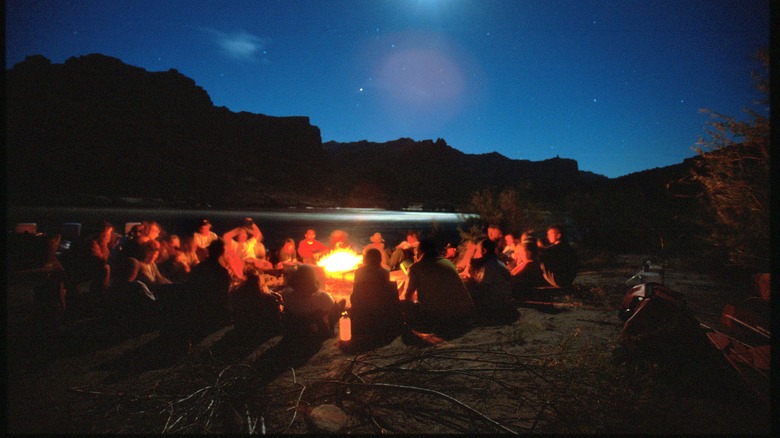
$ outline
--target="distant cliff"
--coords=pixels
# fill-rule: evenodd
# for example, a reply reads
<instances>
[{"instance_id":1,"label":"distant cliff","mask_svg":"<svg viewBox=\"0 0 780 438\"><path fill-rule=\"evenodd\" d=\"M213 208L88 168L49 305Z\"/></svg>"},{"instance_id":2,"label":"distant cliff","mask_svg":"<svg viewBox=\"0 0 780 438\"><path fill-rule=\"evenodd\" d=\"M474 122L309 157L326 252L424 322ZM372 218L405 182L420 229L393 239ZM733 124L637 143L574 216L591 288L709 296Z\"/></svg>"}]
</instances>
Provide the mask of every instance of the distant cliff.
<instances>
[{"instance_id":1,"label":"distant cliff","mask_svg":"<svg viewBox=\"0 0 780 438\"><path fill-rule=\"evenodd\" d=\"M556 158L539 162L524 160L512 160L497 153L481 154L466 154L451 147L442 139L419 141L404 138L384 143L373 143L365 141L350 143L327 142L323 146L337 168L353 170L339 174L339 184L355 188L356 193L352 198L365 198L374 193L380 193L385 202L392 204L408 202L423 205L430 208L445 208L466 203L473 192L485 189L495 189L498 193L502 188L529 185L537 196L562 196L593 177L579 171L575 160ZM607 180L604 176L594 180Z\"/></svg>"},{"instance_id":2,"label":"distant cliff","mask_svg":"<svg viewBox=\"0 0 780 438\"><path fill-rule=\"evenodd\" d=\"M207 93L190 79L175 70L151 73L102 54L68 59L64 64L52 64L42 56L29 57L7 72L7 140L8 192L10 200L20 202L58 198L123 197L159 198L168 202L213 203L242 201L242 196L265 187L315 186L316 180L306 173L292 172L295 163L324 161L319 128L310 125L308 117L275 117L246 113L234 113L223 107L214 107Z\"/></svg>"},{"instance_id":3,"label":"distant cliff","mask_svg":"<svg viewBox=\"0 0 780 438\"><path fill-rule=\"evenodd\" d=\"M605 183L608 178L579 170L576 161L559 157L539 162L509 159L497 153L475 155L463 153L447 145L443 139L418 141L404 139L383 143L322 143L319 128L310 124L308 117L275 117L244 112L236 113L214 105L205 90L177 71L150 72L107 56L97 54L70 58L62 64L53 64L42 56L31 56L6 72L7 94L7 191L9 202L21 204L60 205L120 204L139 198L162 205L188 207L209 205L220 208L300 205L398 208L417 203L430 208L453 209L463 205L474 191L490 188L527 187L537 196L561 198L571 191Z\"/></svg>"}]
</instances>

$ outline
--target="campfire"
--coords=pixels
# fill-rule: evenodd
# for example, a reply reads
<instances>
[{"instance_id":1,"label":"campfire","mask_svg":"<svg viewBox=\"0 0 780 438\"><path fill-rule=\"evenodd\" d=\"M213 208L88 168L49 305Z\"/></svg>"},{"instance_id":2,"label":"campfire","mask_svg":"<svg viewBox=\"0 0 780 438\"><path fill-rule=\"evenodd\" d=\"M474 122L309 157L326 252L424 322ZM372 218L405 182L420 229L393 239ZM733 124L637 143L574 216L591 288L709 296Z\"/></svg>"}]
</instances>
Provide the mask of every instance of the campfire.
<instances>
[{"instance_id":1,"label":"campfire","mask_svg":"<svg viewBox=\"0 0 780 438\"><path fill-rule=\"evenodd\" d=\"M323 256L316 264L323 268L328 278L333 278L346 280L347 274L351 273L354 280L354 271L359 267L362 262L362 256L350 248L338 248Z\"/></svg>"}]
</instances>

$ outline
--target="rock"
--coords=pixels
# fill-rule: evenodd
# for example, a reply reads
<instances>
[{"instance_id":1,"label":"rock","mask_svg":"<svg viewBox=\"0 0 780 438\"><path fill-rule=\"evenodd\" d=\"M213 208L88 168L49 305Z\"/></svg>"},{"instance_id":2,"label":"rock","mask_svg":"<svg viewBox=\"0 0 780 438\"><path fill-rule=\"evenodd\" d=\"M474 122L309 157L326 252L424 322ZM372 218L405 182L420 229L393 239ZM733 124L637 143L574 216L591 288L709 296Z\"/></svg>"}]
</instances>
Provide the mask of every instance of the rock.
<instances>
[{"instance_id":1,"label":"rock","mask_svg":"<svg viewBox=\"0 0 780 438\"><path fill-rule=\"evenodd\" d=\"M324 404L311 409L308 416L309 425L316 431L321 432L327 432L334 433L342 430L347 423L349 418L345 412L337 406L330 404Z\"/></svg>"}]
</instances>

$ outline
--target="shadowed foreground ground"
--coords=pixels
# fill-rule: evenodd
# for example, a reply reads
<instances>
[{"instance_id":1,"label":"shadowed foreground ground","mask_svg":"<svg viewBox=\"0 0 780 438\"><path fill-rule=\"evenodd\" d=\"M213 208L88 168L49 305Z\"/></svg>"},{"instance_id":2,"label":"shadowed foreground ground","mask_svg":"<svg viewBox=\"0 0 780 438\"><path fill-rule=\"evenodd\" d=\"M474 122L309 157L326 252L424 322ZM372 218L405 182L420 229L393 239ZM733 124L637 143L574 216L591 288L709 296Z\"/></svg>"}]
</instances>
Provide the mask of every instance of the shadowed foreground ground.
<instances>
[{"instance_id":1,"label":"shadowed foreground ground","mask_svg":"<svg viewBox=\"0 0 780 438\"><path fill-rule=\"evenodd\" d=\"M324 341L319 351L299 351L296 357L288 355L278 336L267 339L238 338L230 327L212 334L187 355L170 352L153 331L123 340L110 341L94 319L66 325L57 335L34 329L31 309L32 281L10 281L8 292L8 431L12 433L306 433L324 430L312 421L325 405L339 408L333 419L341 433L471 433L475 432L522 433L688 433L769 434L770 411L719 363L691 363L672 372L628 360L615 353L622 325L615 311L627 288L623 283L642 261L631 258L579 274L577 296L563 297L556 306L519 307L520 317L512 324L475 327L460 338L447 341L399 337L387 345L359 354L348 354L337 348L335 337ZM706 276L669 267L666 285L685 295L700 322L716 325L729 291Z\"/></svg>"}]
</instances>

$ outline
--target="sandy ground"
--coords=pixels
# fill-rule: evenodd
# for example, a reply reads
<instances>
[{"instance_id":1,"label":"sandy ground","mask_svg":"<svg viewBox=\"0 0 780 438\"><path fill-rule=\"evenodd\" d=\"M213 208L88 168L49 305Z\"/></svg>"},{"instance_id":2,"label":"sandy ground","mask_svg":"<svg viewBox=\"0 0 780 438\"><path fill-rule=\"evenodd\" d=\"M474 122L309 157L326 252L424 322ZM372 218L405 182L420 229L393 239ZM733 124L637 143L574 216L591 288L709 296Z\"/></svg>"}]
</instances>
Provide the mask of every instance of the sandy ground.
<instances>
[{"instance_id":1,"label":"sandy ground","mask_svg":"<svg viewBox=\"0 0 780 438\"><path fill-rule=\"evenodd\" d=\"M556 306L519 306L519 318L512 324L475 327L461 337L446 341L422 337L407 339L399 337L389 344L361 354L348 354L338 348L336 337L326 340L318 351L306 353L295 365L273 369L257 366L279 349L281 337L249 340L231 338L232 326L214 333L186 355L161 354L156 331L111 343L99 337L96 319L66 324L57 334L37 328L31 308L34 282L9 280L7 313L8 431L12 433L309 433L332 429L344 433L708 433L769 434L771 421L768 407L756 400L727 374L704 374L682 369L676 379L661 378L656 369L614 360L622 325L617 316L617 305L627 290L624 282L639 269L641 258L624 256L606 269L585 270L577 277L578 295L558 298ZM716 327L724 304L732 293L706 275L667 268L666 286L685 295L698 320ZM342 296L341 286L330 284L333 294Z\"/></svg>"}]
</instances>

